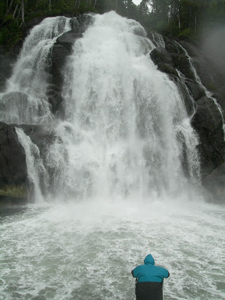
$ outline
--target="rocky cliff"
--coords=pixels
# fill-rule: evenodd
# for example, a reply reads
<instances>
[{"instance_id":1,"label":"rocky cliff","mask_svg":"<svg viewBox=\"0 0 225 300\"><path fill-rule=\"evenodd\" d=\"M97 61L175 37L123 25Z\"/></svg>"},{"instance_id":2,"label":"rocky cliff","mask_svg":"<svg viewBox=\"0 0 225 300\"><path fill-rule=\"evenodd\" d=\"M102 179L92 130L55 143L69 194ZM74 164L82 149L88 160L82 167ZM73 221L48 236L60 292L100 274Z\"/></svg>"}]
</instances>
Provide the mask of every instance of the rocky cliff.
<instances>
[{"instance_id":1,"label":"rocky cliff","mask_svg":"<svg viewBox=\"0 0 225 300\"><path fill-rule=\"evenodd\" d=\"M212 201L216 200L224 201L224 188L222 185L225 167L224 162L225 157L224 126L224 114L225 100L224 96L225 80L225 73L217 66L196 47L190 43L184 42L179 43L168 38L164 38L165 42L165 48L157 47L150 54L152 59L161 71L167 73L171 80L175 81L183 96L187 109L192 117L192 124L199 137L199 151L201 166L201 175L203 185L209 194L206 197ZM190 111L190 101L191 97L194 101L195 105L195 111Z\"/></svg>"}]
</instances>

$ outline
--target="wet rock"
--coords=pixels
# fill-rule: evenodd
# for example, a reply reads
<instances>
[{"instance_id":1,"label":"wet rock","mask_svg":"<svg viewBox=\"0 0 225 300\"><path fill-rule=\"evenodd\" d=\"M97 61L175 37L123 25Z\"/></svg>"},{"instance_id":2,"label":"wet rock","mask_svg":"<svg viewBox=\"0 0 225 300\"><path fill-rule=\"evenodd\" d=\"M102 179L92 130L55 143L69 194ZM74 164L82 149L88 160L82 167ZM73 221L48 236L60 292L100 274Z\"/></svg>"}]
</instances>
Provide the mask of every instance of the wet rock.
<instances>
[{"instance_id":1,"label":"wet rock","mask_svg":"<svg viewBox=\"0 0 225 300\"><path fill-rule=\"evenodd\" d=\"M221 107L222 107L223 111L225 111L225 85L216 91L215 92L213 96L216 98ZM225 81L224 82L225 84Z\"/></svg>"},{"instance_id":2,"label":"wet rock","mask_svg":"<svg viewBox=\"0 0 225 300\"><path fill-rule=\"evenodd\" d=\"M224 162L225 152L225 147L222 116L218 108L212 99L207 97L203 97L197 101L197 108L195 113L192 119L192 124L194 128L197 132L199 136L199 145L198 147L200 156L202 177L203 178Z\"/></svg>"},{"instance_id":3,"label":"wet rock","mask_svg":"<svg viewBox=\"0 0 225 300\"><path fill-rule=\"evenodd\" d=\"M214 96L223 109L225 109L225 94L224 81L225 71L222 76L220 71L203 56L201 51L197 47L186 42L179 43L164 37L165 45L165 49L155 48L150 55L152 59L160 71L168 74L169 78L175 82L184 100L187 111L189 115L194 114L192 118L192 124L199 137L199 143L198 147L201 161L201 173L204 178L223 163L225 159L225 149L223 125L223 118L220 113L224 111L219 109L213 99L206 97L204 87L196 78L195 72L191 64L194 66L201 81L209 91L214 92ZM188 57L187 52L190 57Z\"/></svg>"},{"instance_id":4,"label":"wet rock","mask_svg":"<svg viewBox=\"0 0 225 300\"><path fill-rule=\"evenodd\" d=\"M76 40L82 37L84 35L81 33L77 33L71 30L72 31L69 31L60 36L57 40L57 44L59 44L63 46L71 52L72 51L72 47Z\"/></svg>"},{"instance_id":5,"label":"wet rock","mask_svg":"<svg viewBox=\"0 0 225 300\"><path fill-rule=\"evenodd\" d=\"M54 84L60 88L62 84L63 80L63 68L65 64L67 56L70 54L70 51L62 45L56 43L53 47L52 54L52 68L51 72L53 80L53 84Z\"/></svg>"},{"instance_id":6,"label":"wet rock","mask_svg":"<svg viewBox=\"0 0 225 300\"><path fill-rule=\"evenodd\" d=\"M223 164L214 170L208 175L203 179L203 185L205 189L207 192L205 196L208 201L211 202L215 203L216 202L224 203L225 191L225 164Z\"/></svg>"},{"instance_id":7,"label":"wet rock","mask_svg":"<svg viewBox=\"0 0 225 300\"><path fill-rule=\"evenodd\" d=\"M47 196L50 186L53 186L57 172L57 164L52 163L51 158L49 155L49 149L55 142L57 138L53 127L49 126L48 127L40 125L15 125L16 127L21 128L24 132L31 140L33 147L38 151L33 151L33 156L37 163L41 167L36 169L39 179L39 186L43 195ZM34 186L32 182L29 182L29 201L34 201Z\"/></svg>"},{"instance_id":8,"label":"wet rock","mask_svg":"<svg viewBox=\"0 0 225 300\"><path fill-rule=\"evenodd\" d=\"M84 33L88 27L89 25L93 24L94 20L93 16L95 15L92 13L88 13L90 14L83 14L78 16L77 19L79 23L79 31L80 33Z\"/></svg>"},{"instance_id":9,"label":"wet rock","mask_svg":"<svg viewBox=\"0 0 225 300\"><path fill-rule=\"evenodd\" d=\"M205 56L201 49L187 42L181 42L182 45L187 51L192 58L193 63L201 80L203 84L208 90L213 92L214 91L221 88L224 84L225 80L225 72L220 69L213 61L213 57L211 60L209 57Z\"/></svg>"},{"instance_id":10,"label":"wet rock","mask_svg":"<svg viewBox=\"0 0 225 300\"><path fill-rule=\"evenodd\" d=\"M151 58L156 65L157 65L159 70L170 75L178 76L178 74L174 67L173 60L169 52L168 52L163 48L158 47L152 50L150 54Z\"/></svg>"},{"instance_id":11,"label":"wet rock","mask_svg":"<svg viewBox=\"0 0 225 300\"><path fill-rule=\"evenodd\" d=\"M70 22L72 30L69 31L61 35L57 40L53 47L52 52L52 62L51 75L52 81L47 88L47 92L48 100L51 106L53 114L60 118L64 119L64 106L62 94L62 87L64 76L63 78L64 67L67 61L67 57L71 54L73 45L78 39L82 38L83 34L82 33L86 30L88 26L93 20L92 14L85 14L79 16L76 18L72 18Z\"/></svg>"},{"instance_id":12,"label":"wet rock","mask_svg":"<svg viewBox=\"0 0 225 300\"><path fill-rule=\"evenodd\" d=\"M1 45L0 48L0 92L1 92L5 89L7 82L7 81L10 77L12 73L13 64L15 63L16 56L12 54L6 52L6 51Z\"/></svg>"},{"instance_id":13,"label":"wet rock","mask_svg":"<svg viewBox=\"0 0 225 300\"><path fill-rule=\"evenodd\" d=\"M10 125L0 122L0 203L11 202L15 203L15 204L27 201L27 169L25 153L24 149L19 142L14 126Z\"/></svg>"},{"instance_id":14,"label":"wet rock","mask_svg":"<svg viewBox=\"0 0 225 300\"><path fill-rule=\"evenodd\" d=\"M194 99L197 100L204 96L205 96L205 92L203 88L200 86L199 85L196 81L190 79L186 79L185 82L185 83L189 89Z\"/></svg>"}]
</instances>

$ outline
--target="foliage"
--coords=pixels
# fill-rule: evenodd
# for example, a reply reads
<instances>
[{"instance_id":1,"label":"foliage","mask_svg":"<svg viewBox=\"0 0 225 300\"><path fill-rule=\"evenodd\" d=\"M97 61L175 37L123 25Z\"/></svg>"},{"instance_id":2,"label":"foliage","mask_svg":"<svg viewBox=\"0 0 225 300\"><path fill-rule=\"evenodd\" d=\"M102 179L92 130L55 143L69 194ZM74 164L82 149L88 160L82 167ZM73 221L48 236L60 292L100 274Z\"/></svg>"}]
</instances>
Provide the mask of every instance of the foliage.
<instances>
[{"instance_id":1,"label":"foliage","mask_svg":"<svg viewBox=\"0 0 225 300\"><path fill-rule=\"evenodd\" d=\"M142 0L139 5L135 5L132 0L6 0L0 3L0 44L4 45L8 49L13 47L22 36L23 29L23 25L27 23L31 20L39 16L49 17L47 16L66 15L75 16L87 12L103 13L114 9L120 15L137 20L147 29L155 30L163 34L188 39L197 39L200 34L208 28L215 26L219 23L225 25L225 0Z\"/></svg>"}]
</instances>

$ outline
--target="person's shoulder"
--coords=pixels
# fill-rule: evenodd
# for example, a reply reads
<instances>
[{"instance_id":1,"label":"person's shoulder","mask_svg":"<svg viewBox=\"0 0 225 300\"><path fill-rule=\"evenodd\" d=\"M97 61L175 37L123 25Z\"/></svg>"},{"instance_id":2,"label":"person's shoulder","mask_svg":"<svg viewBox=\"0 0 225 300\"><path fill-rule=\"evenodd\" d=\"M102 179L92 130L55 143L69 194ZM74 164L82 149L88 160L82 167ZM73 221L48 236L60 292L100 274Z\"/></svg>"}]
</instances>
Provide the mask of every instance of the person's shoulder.
<instances>
[{"instance_id":1,"label":"person's shoulder","mask_svg":"<svg viewBox=\"0 0 225 300\"><path fill-rule=\"evenodd\" d=\"M154 266L161 270L167 271L167 272L169 271L165 268L161 266Z\"/></svg>"}]
</instances>

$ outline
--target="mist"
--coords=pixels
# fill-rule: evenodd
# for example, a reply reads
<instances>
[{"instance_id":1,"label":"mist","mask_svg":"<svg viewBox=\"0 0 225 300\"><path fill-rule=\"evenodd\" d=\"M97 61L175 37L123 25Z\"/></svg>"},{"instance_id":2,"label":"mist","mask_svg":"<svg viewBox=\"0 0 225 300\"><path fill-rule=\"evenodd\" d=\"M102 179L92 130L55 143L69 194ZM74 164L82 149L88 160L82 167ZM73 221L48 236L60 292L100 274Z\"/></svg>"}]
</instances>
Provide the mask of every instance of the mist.
<instances>
[{"instance_id":1,"label":"mist","mask_svg":"<svg viewBox=\"0 0 225 300\"><path fill-rule=\"evenodd\" d=\"M216 64L218 68L224 69L225 65L225 25L220 25L220 26L210 29L207 30L202 39L202 45L201 47L204 54L206 56Z\"/></svg>"}]
</instances>

